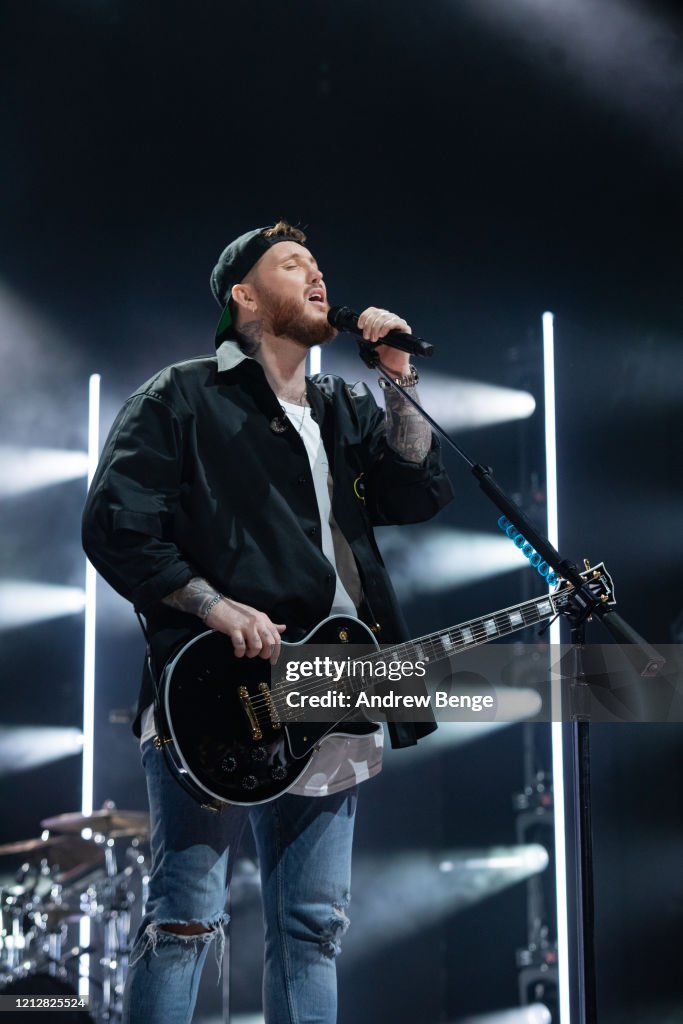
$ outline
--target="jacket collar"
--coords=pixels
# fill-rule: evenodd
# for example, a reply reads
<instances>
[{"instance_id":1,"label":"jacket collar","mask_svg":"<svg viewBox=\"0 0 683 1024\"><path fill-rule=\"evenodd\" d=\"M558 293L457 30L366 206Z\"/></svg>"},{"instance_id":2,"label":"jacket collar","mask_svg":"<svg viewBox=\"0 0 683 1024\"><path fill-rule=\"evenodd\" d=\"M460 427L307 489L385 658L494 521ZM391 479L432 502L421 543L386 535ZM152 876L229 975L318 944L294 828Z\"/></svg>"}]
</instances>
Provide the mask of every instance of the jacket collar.
<instances>
[{"instance_id":1,"label":"jacket collar","mask_svg":"<svg viewBox=\"0 0 683 1024\"><path fill-rule=\"evenodd\" d=\"M245 354L236 340L232 339L225 339L217 350L217 366L219 372L229 371L246 362L260 366L257 360ZM306 382L307 397L314 417L321 424L324 417L326 404L329 404L328 396L317 387L315 382L308 376Z\"/></svg>"},{"instance_id":2,"label":"jacket collar","mask_svg":"<svg viewBox=\"0 0 683 1024\"><path fill-rule=\"evenodd\" d=\"M217 350L217 363L219 372L227 371L231 370L244 361L248 359L255 362L252 358L244 353L235 339L226 339L221 344Z\"/></svg>"}]
</instances>

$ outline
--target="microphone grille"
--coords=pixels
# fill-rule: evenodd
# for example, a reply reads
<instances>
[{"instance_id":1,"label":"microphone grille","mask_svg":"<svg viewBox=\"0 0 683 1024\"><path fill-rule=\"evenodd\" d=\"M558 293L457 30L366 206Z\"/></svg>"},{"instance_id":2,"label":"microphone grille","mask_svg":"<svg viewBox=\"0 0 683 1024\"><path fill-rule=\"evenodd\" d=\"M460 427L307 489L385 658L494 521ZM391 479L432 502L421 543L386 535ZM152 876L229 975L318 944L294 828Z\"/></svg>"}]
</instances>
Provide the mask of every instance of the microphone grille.
<instances>
[{"instance_id":1,"label":"microphone grille","mask_svg":"<svg viewBox=\"0 0 683 1024\"><path fill-rule=\"evenodd\" d=\"M342 331L347 330L353 330L357 325L358 315L347 306L332 306L327 315L329 323L337 329Z\"/></svg>"}]
</instances>

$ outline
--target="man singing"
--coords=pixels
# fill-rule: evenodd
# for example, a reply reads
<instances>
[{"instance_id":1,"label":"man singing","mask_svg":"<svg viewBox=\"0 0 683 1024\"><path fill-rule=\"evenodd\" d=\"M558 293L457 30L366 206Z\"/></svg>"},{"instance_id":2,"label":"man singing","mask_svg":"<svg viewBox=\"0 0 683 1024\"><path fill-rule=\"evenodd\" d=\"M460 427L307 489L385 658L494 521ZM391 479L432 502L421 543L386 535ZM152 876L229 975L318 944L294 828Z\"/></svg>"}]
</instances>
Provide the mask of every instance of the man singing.
<instances>
[{"instance_id":1,"label":"man singing","mask_svg":"<svg viewBox=\"0 0 683 1024\"><path fill-rule=\"evenodd\" d=\"M211 288L223 311L216 338L217 354L166 367L130 397L113 425L88 496L83 523L84 546L95 567L146 619L151 658L144 674L136 722L150 802L152 862L148 904L131 955L124 1002L126 1024L185 1024L191 1020L202 967L212 940L220 958L231 873L242 830L249 818L258 850L265 922L264 1014L268 1024L332 1024L336 1019L336 957L348 920L351 850L358 784L381 770L382 732L324 739L294 786L276 800L252 807L228 805L218 814L205 809L172 778L156 739L153 683L171 657L187 640L210 627L229 636L237 657L276 659L282 637L297 642L330 613L356 615L373 627L381 643L398 643L408 635L373 536L373 526L427 521L453 497L432 433L413 407L391 389L385 390L386 413L379 409L367 388L330 375L304 376L308 349L334 339L324 278L299 229L281 222L243 234L225 249L212 273ZM373 306L363 312L358 322L391 376L414 389L418 377L405 354L380 343L389 330L410 330L404 319ZM412 745L434 726L397 723L389 726L393 746Z\"/></svg>"}]
</instances>

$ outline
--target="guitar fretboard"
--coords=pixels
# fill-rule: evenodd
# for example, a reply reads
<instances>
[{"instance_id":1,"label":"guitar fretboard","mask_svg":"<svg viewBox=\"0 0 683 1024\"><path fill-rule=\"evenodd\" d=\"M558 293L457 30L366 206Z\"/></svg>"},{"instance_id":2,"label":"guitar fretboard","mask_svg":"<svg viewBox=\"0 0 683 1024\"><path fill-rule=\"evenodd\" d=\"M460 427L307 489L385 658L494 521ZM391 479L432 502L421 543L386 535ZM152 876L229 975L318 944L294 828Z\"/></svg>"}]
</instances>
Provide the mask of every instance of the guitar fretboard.
<instances>
[{"instance_id":1,"label":"guitar fretboard","mask_svg":"<svg viewBox=\"0 0 683 1024\"><path fill-rule=\"evenodd\" d=\"M542 597L459 625L397 646L389 650L378 651L374 656L381 660L403 660L433 662L471 648L511 634L523 628L544 622L554 614L555 610L551 597Z\"/></svg>"},{"instance_id":2,"label":"guitar fretboard","mask_svg":"<svg viewBox=\"0 0 683 1024\"><path fill-rule=\"evenodd\" d=\"M389 648L373 650L359 658L349 659L349 669L334 685L335 691L352 697L371 687L376 680L376 673L363 671L363 665L394 662L423 662L428 665L457 654L464 650L482 645L552 618L556 611L555 603L560 595L559 591L554 594L541 597ZM331 685L330 679L318 677L296 684L296 688L311 694L329 692ZM286 713L284 698L289 687L286 683L273 689L273 698L283 718L291 721L302 715Z\"/></svg>"}]
</instances>

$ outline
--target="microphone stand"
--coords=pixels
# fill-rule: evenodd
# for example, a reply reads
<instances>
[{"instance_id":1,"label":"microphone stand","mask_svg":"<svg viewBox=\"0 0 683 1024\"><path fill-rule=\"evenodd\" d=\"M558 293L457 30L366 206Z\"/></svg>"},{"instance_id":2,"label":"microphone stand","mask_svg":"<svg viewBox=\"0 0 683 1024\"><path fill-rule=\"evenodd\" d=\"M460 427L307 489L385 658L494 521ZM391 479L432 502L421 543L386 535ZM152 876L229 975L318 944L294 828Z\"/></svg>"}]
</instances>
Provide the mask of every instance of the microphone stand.
<instances>
[{"instance_id":1,"label":"microphone stand","mask_svg":"<svg viewBox=\"0 0 683 1024\"><path fill-rule=\"evenodd\" d=\"M584 664L585 622L593 616L597 616L618 643L626 645L624 650L640 676L650 678L659 674L666 661L625 620L591 591L589 581L584 579L576 564L561 556L546 537L540 533L518 505L510 499L494 479L492 468L474 462L417 402L381 365L375 345L362 339L357 339L360 357L367 366L379 372L392 388L399 392L466 463L485 495L529 542L555 572L573 585L571 599L561 613L569 618L574 680L571 688L577 699L570 721L563 726L563 743L569 747L569 762L565 770L566 780L554 780L554 786L568 782L572 796L571 820L572 828L570 867L574 876L575 914L574 927L576 940L575 963L578 985L569 987L571 1016L582 1024L597 1024L591 813L590 752L589 717L586 713L589 682Z\"/></svg>"}]
</instances>

